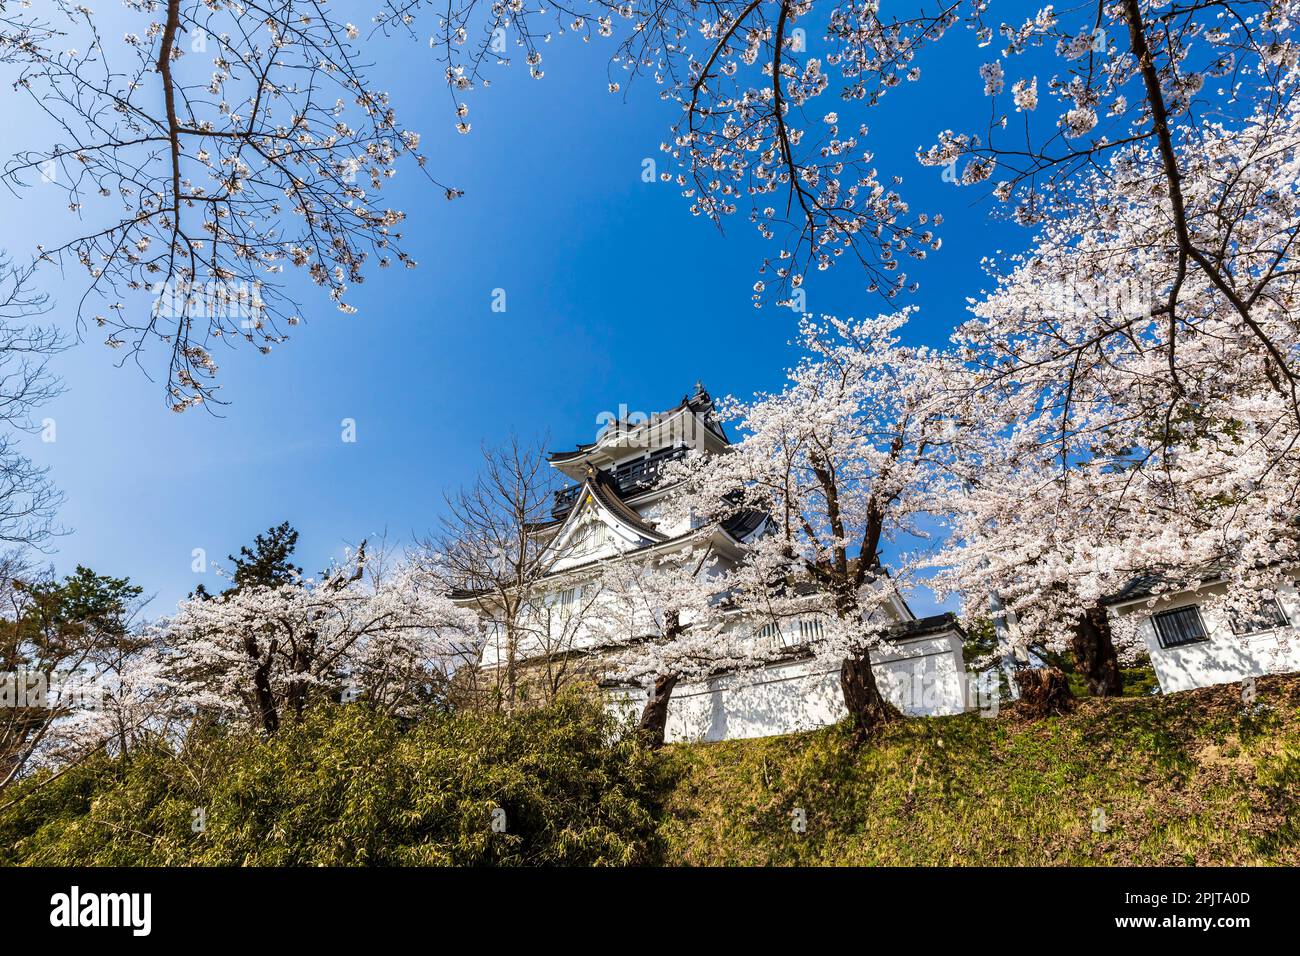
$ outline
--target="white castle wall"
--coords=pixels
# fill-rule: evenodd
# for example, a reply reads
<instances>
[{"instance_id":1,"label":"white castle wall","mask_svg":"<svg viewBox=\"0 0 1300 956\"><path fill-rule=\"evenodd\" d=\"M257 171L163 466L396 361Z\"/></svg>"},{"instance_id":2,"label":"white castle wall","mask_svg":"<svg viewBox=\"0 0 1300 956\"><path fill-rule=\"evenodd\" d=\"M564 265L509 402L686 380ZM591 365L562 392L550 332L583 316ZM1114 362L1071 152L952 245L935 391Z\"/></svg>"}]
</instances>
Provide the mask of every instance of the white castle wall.
<instances>
[{"instance_id":1,"label":"white castle wall","mask_svg":"<svg viewBox=\"0 0 1300 956\"><path fill-rule=\"evenodd\" d=\"M732 673L700 684L678 684L671 697L666 735L668 741L710 741L767 736L809 730L835 723L847 716L839 684L839 670L809 661L799 661ZM882 656L872 667L883 693L905 713L921 716L940 716L960 713L967 709L965 672L959 638L951 633L910 641ZM635 720L645 702L645 691L611 691L610 709Z\"/></svg>"}]
</instances>

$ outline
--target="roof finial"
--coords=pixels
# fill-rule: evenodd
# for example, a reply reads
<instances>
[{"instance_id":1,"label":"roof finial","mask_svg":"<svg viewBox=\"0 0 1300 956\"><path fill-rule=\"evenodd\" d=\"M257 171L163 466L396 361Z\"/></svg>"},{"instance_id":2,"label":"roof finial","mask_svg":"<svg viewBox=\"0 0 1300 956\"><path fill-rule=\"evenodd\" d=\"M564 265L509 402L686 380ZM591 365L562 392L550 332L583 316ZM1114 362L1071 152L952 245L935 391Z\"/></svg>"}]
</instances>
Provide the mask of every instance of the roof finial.
<instances>
[{"instance_id":1,"label":"roof finial","mask_svg":"<svg viewBox=\"0 0 1300 956\"><path fill-rule=\"evenodd\" d=\"M701 379L697 379L695 386L695 392L697 395L705 393L705 388L703 384Z\"/></svg>"}]
</instances>

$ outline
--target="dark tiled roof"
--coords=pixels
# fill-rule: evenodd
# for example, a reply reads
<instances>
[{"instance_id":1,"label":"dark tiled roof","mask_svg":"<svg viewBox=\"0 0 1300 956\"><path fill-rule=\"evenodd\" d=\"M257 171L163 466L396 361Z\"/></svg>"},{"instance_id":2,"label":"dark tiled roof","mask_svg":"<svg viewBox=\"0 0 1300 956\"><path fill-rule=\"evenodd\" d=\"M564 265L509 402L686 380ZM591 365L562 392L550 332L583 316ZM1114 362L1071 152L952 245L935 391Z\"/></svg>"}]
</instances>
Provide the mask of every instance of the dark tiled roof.
<instances>
[{"instance_id":1,"label":"dark tiled roof","mask_svg":"<svg viewBox=\"0 0 1300 956\"><path fill-rule=\"evenodd\" d=\"M633 433L641 427L652 427L656 421L662 421L684 409L688 409L701 416L708 428L725 441L728 440L724 430L713 414L713 400L703 385L698 384L694 394L684 396L679 404L670 409L652 416L651 421L642 426L636 426L630 429ZM549 455L550 462L562 462L581 457L599 444L599 438L596 442L581 443L573 450L562 452L554 452Z\"/></svg>"},{"instance_id":2,"label":"dark tiled roof","mask_svg":"<svg viewBox=\"0 0 1300 956\"><path fill-rule=\"evenodd\" d=\"M916 638L953 629L960 635L964 637L965 633L954 614L949 611L902 623L896 630L896 637L907 639Z\"/></svg>"},{"instance_id":3,"label":"dark tiled roof","mask_svg":"<svg viewBox=\"0 0 1300 956\"><path fill-rule=\"evenodd\" d=\"M636 510L625 504L619 495L617 482L607 473L593 469L589 474L584 486L589 489L595 498L611 512L639 532L655 541L661 542L668 540L668 536L661 533L645 521Z\"/></svg>"},{"instance_id":4,"label":"dark tiled roof","mask_svg":"<svg viewBox=\"0 0 1300 956\"><path fill-rule=\"evenodd\" d=\"M753 510L740 512L721 523L722 529L737 540L743 540L759 528L767 516L764 512Z\"/></svg>"},{"instance_id":5,"label":"dark tiled roof","mask_svg":"<svg viewBox=\"0 0 1300 956\"><path fill-rule=\"evenodd\" d=\"M633 460L605 473L610 476L616 492L622 500L649 490L657 483L663 465L684 455L686 450L679 448L664 448L644 457ZM552 513L557 519L566 515L576 502L583 485L579 483L571 485L556 492Z\"/></svg>"},{"instance_id":6,"label":"dark tiled roof","mask_svg":"<svg viewBox=\"0 0 1300 956\"><path fill-rule=\"evenodd\" d=\"M1157 594L1182 589L1188 580L1168 573L1150 572L1135 577L1117 592L1103 598L1100 602L1104 607L1136 600L1153 597ZM1225 558L1206 565L1195 574L1200 585L1210 584L1222 579L1229 565Z\"/></svg>"}]
</instances>

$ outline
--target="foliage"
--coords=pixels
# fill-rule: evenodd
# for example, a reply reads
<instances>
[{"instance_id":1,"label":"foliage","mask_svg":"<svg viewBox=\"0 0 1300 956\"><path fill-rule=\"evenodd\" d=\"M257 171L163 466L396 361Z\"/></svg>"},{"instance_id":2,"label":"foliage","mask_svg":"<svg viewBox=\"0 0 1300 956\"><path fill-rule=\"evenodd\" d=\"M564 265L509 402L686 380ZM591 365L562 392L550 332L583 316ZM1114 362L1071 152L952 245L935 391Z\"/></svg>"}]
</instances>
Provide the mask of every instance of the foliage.
<instances>
[{"instance_id":1,"label":"foliage","mask_svg":"<svg viewBox=\"0 0 1300 956\"><path fill-rule=\"evenodd\" d=\"M980 616L964 621L963 658L968 669L997 665L996 654L1000 650L994 622L989 616ZM1158 692L1159 683L1149 659L1144 655L1132 665L1119 670L1124 696L1144 696ZM1056 653L1040 645L1032 647L1030 653L1043 662L1064 672L1068 678L1071 692L1077 697L1088 696L1089 692L1084 676L1080 673L1074 655L1070 652ZM1002 674L999 682L1004 700L1009 698L1009 684L1006 674Z\"/></svg>"},{"instance_id":2,"label":"foliage","mask_svg":"<svg viewBox=\"0 0 1300 956\"><path fill-rule=\"evenodd\" d=\"M74 761L111 742L123 749L139 721L146 717L135 685L142 679L145 642L135 630L132 620L140 609L142 589L125 578L102 575L78 564L74 573L58 581L48 572L35 572L14 554L0 560L0 674L6 706L0 709L0 791L32 766Z\"/></svg>"},{"instance_id":3,"label":"foliage","mask_svg":"<svg viewBox=\"0 0 1300 956\"><path fill-rule=\"evenodd\" d=\"M137 749L126 761L98 755L43 787L19 784L16 803L0 805L0 864L59 865L530 865L534 864L1215 865L1300 864L1300 676L1261 678L1255 705L1245 709L1235 685L1160 697L1082 700L1071 715L1027 723L1008 710L991 720L975 714L892 723L864 748L844 725L808 733L718 744L672 745L654 755L643 749L594 702L568 692L546 707L505 715L474 713L434 716L408 729L359 705L316 707L304 722L267 741L225 729L203 729L178 753L158 745ZM492 808L505 810L506 832L492 832ZM194 833L195 810L203 808L206 830Z\"/></svg>"},{"instance_id":4,"label":"foliage","mask_svg":"<svg viewBox=\"0 0 1300 956\"><path fill-rule=\"evenodd\" d=\"M276 587L294 582L302 575L302 568L291 563L290 559L296 548L299 534L286 520L279 525L268 529L267 533L256 535L253 546L242 545L238 556L231 555L230 559L234 567L233 584L235 588L256 587Z\"/></svg>"},{"instance_id":5,"label":"foliage","mask_svg":"<svg viewBox=\"0 0 1300 956\"><path fill-rule=\"evenodd\" d=\"M1081 700L1071 715L1027 723L1006 710L995 720L974 714L893 723L868 748L856 747L843 726L803 734L665 750L676 783L666 806L663 833L669 862L692 865L1293 865L1300 863L1300 676L1261 678L1256 708L1244 709L1236 685L1160 697ZM805 833L794 830L796 809L806 817Z\"/></svg>"},{"instance_id":6,"label":"foliage","mask_svg":"<svg viewBox=\"0 0 1300 956\"><path fill-rule=\"evenodd\" d=\"M411 561L388 565L383 554L367 554L365 543L318 579L302 577L301 570L289 562L298 534L286 523L271 529L235 558L234 586L214 597L201 588L153 627L176 706L205 713L242 714L267 733L275 733L286 718L297 719L312 701L347 694L392 713L406 714L442 697L454 670L477 653L477 634L471 614L454 606L446 594L446 581Z\"/></svg>"},{"instance_id":7,"label":"foliage","mask_svg":"<svg viewBox=\"0 0 1300 956\"><path fill-rule=\"evenodd\" d=\"M963 659L967 669L991 661L998 649L998 640L994 622L986 616L979 616L964 622Z\"/></svg>"},{"instance_id":8,"label":"foliage","mask_svg":"<svg viewBox=\"0 0 1300 956\"><path fill-rule=\"evenodd\" d=\"M324 705L268 741L218 726L200 730L177 752L159 743L137 748L127 760L96 759L39 788L20 783L13 805L0 810L0 863L48 865L588 865L645 863L655 854L655 806L661 782L653 759L596 702L569 692L550 705L509 716L473 713L434 715L404 730L399 722L361 705ZM504 810L504 832L493 832L493 808Z\"/></svg>"}]
</instances>

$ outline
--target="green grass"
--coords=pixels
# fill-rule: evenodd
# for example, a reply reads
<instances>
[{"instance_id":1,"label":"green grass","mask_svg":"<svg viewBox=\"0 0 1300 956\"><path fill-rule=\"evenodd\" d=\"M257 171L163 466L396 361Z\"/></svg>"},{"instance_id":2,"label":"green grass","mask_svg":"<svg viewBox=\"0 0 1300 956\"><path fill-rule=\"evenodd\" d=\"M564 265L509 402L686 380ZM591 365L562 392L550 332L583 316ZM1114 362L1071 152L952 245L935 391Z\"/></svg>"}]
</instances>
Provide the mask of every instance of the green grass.
<instances>
[{"instance_id":1,"label":"green grass","mask_svg":"<svg viewBox=\"0 0 1300 956\"><path fill-rule=\"evenodd\" d=\"M661 825L666 863L721 865L1181 865L1300 864L1300 676L1261 678L1255 706L1248 714L1235 685L1167 696L1083 700L1069 716L1028 723L1007 710L995 720L970 715L900 722L856 749L842 727L783 737L665 748L672 787L663 807ZM807 820L804 833L795 831L796 810Z\"/></svg>"},{"instance_id":2,"label":"green grass","mask_svg":"<svg viewBox=\"0 0 1300 956\"><path fill-rule=\"evenodd\" d=\"M1072 714L1031 723L1014 713L900 721L858 747L843 727L752 741L670 746L653 755L619 731L598 700L577 696L509 718L487 714L434 715L408 729L357 706L324 706L268 741L217 728L197 733L180 753L160 744L138 748L125 760L100 756L41 787L39 775L19 784L0 799L0 865L485 865L710 865L1300 864L1300 675L1262 679L1249 712L1233 686L1173 695L1082 700ZM191 824L199 808L207 822L199 833ZM500 833L491 826L497 808L504 812Z\"/></svg>"}]
</instances>

